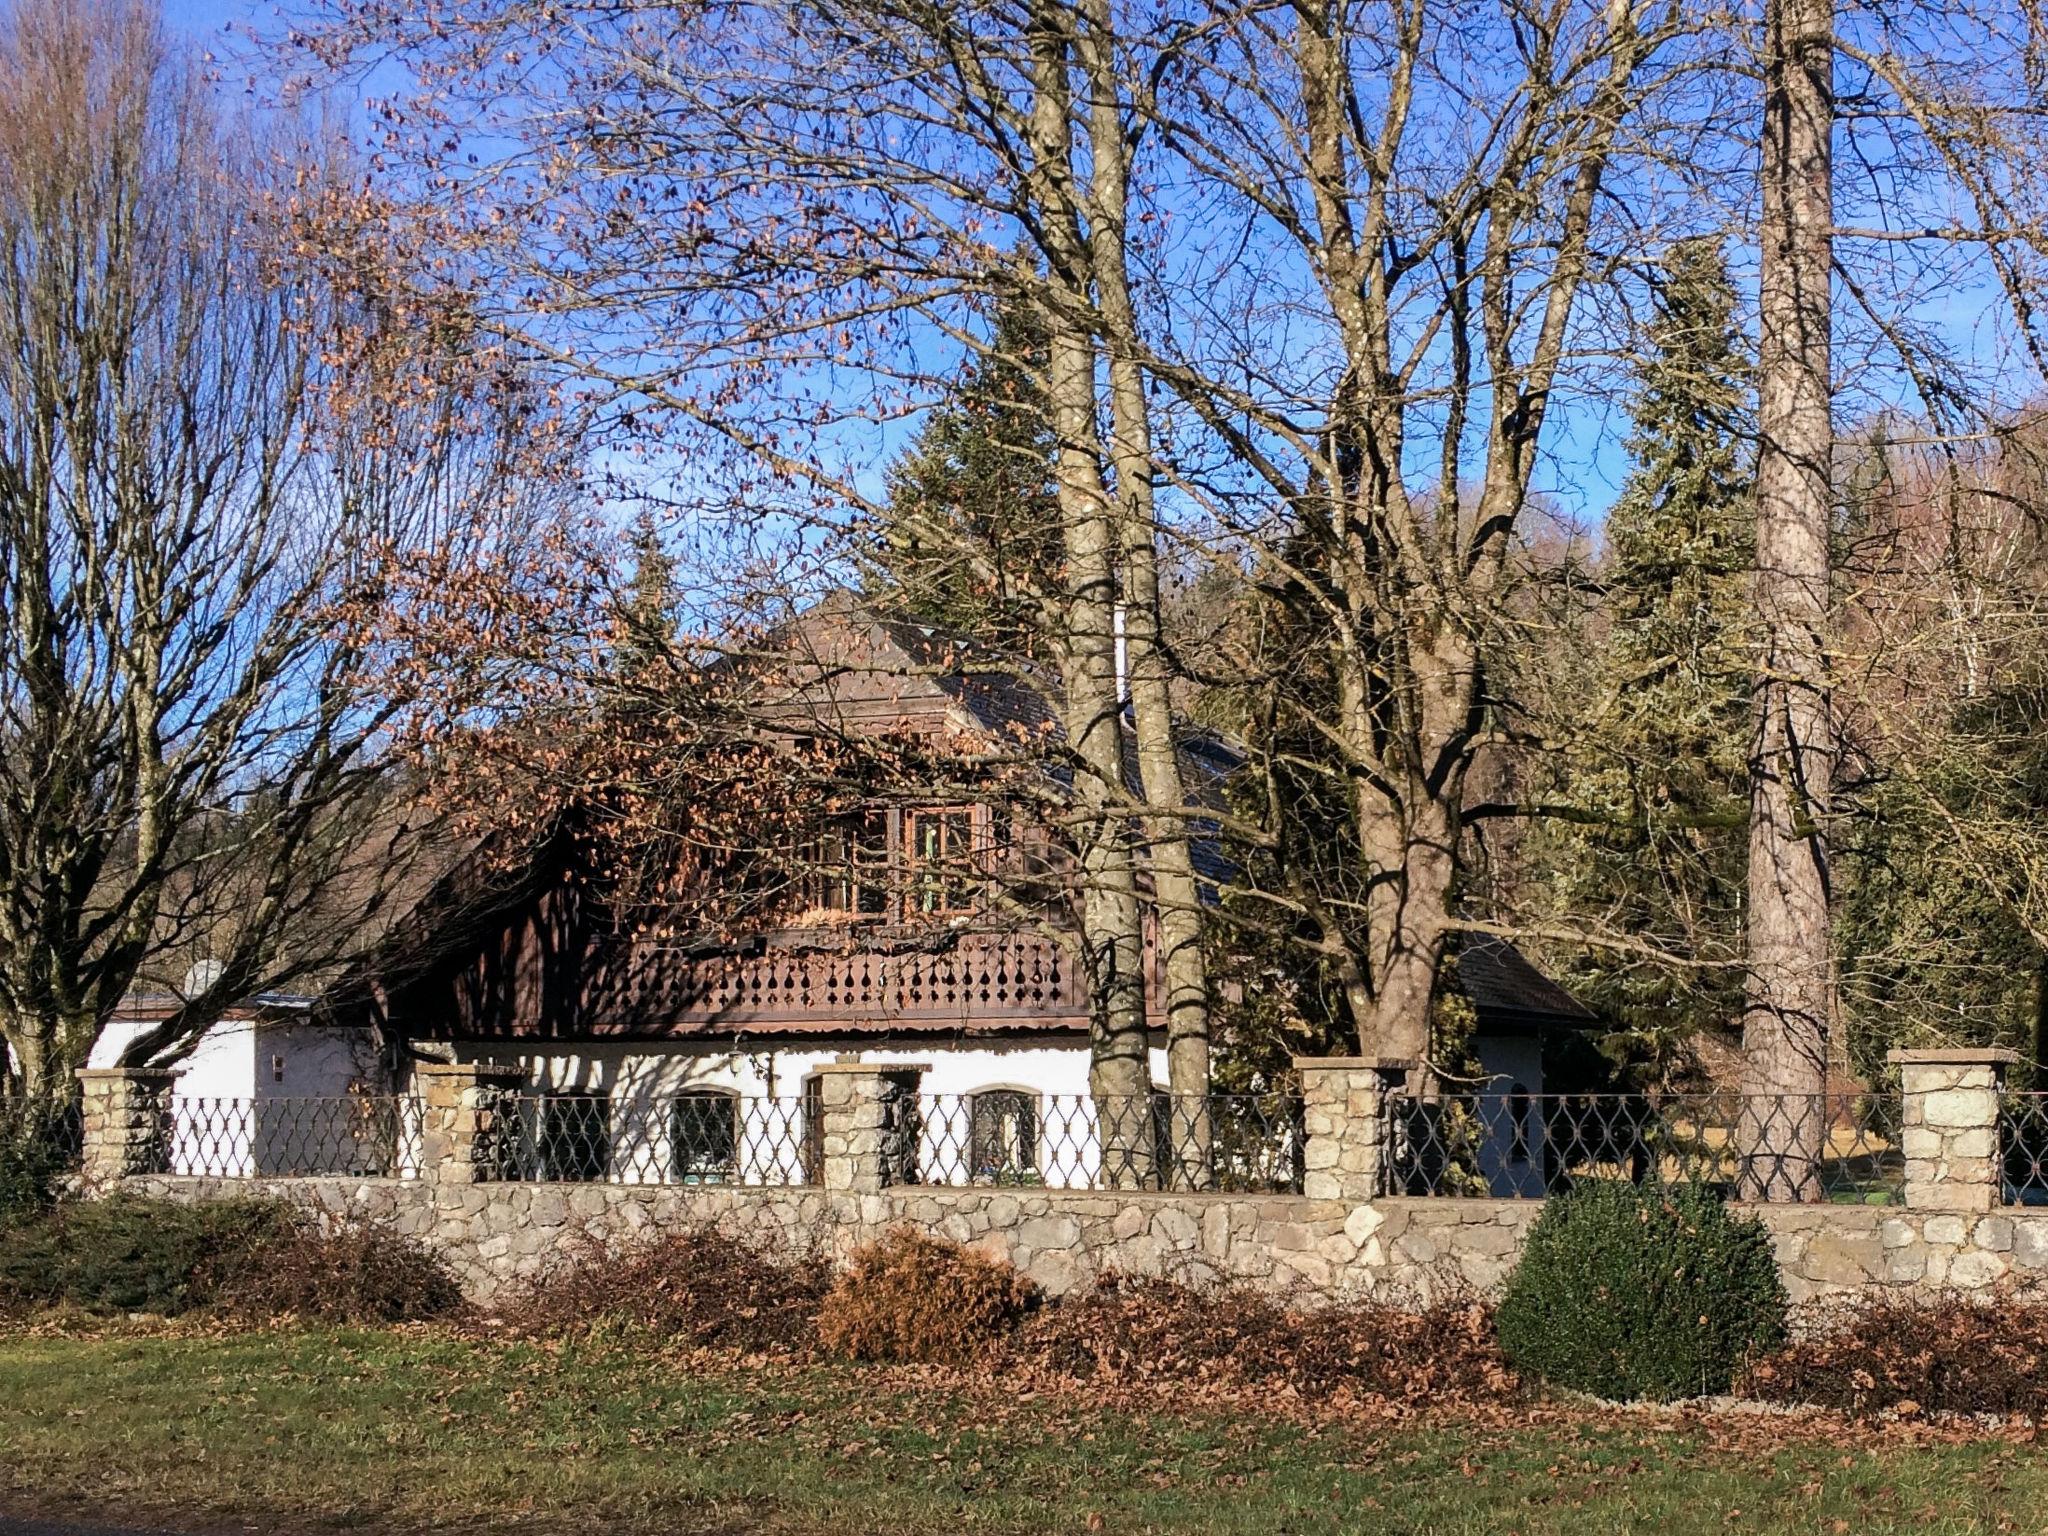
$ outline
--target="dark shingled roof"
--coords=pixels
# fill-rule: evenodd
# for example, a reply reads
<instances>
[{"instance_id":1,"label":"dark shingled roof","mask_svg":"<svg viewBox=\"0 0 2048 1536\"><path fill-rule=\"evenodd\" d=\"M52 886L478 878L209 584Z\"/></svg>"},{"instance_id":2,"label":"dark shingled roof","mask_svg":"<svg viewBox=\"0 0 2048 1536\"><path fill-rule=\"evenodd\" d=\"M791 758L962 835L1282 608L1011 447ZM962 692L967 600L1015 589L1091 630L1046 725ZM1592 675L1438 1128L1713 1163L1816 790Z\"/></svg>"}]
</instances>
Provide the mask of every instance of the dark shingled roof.
<instances>
[{"instance_id":1,"label":"dark shingled roof","mask_svg":"<svg viewBox=\"0 0 2048 1536\"><path fill-rule=\"evenodd\" d=\"M1058 733L1058 723L1051 707L1049 687L1031 677L1027 665L998 657L987 647L947 631L902 619L867 612L882 632L918 666L938 669L931 680L950 698L967 710L984 729L1003 739L1034 738L1046 731Z\"/></svg>"},{"instance_id":2,"label":"dark shingled roof","mask_svg":"<svg viewBox=\"0 0 2048 1536\"><path fill-rule=\"evenodd\" d=\"M1597 1023L1597 1015L1542 972L1505 938L1488 934L1468 934L1459 946L1455 974L1458 987L1473 1004L1487 1033L1501 1033L1501 1027L1527 1029L1554 1027L1588 1028Z\"/></svg>"},{"instance_id":3,"label":"dark shingled roof","mask_svg":"<svg viewBox=\"0 0 2048 1536\"><path fill-rule=\"evenodd\" d=\"M1052 706L1053 684L1030 663L1007 658L988 647L943 629L878 613L849 595L834 600L869 620L918 667L933 669L928 679L994 737L1013 743L1041 742L1049 746L1065 742L1064 728ZM1226 738L1200 727L1183 725L1180 735L1185 789L1190 805L1222 811L1224 781L1243 763L1243 752ZM1206 884L1209 898L1236 873L1218 843L1213 823L1195 821L1191 855L1198 878ZM1142 795L1135 738L1126 719L1122 747L1127 788L1135 795Z\"/></svg>"}]
</instances>

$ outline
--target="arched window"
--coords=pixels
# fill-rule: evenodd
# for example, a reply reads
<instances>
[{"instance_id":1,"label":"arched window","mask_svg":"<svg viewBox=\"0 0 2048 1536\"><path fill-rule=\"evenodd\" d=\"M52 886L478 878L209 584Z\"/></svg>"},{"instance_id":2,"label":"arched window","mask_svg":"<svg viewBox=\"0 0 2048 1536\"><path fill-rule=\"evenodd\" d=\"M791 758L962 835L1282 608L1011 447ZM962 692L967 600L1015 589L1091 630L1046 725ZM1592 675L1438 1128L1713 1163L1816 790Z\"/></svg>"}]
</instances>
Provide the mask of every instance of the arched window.
<instances>
[{"instance_id":1,"label":"arched window","mask_svg":"<svg viewBox=\"0 0 2048 1536\"><path fill-rule=\"evenodd\" d=\"M1005 1184L1036 1182L1038 1177L1038 1106L1036 1094L1014 1089L987 1089L969 1096L970 1132L970 1172L974 1182Z\"/></svg>"},{"instance_id":2,"label":"arched window","mask_svg":"<svg viewBox=\"0 0 2048 1536\"><path fill-rule=\"evenodd\" d=\"M684 1183L723 1183L735 1178L738 1171L738 1098L732 1093L710 1090L680 1093L672 1101L670 1115L671 1159L675 1177Z\"/></svg>"}]
</instances>

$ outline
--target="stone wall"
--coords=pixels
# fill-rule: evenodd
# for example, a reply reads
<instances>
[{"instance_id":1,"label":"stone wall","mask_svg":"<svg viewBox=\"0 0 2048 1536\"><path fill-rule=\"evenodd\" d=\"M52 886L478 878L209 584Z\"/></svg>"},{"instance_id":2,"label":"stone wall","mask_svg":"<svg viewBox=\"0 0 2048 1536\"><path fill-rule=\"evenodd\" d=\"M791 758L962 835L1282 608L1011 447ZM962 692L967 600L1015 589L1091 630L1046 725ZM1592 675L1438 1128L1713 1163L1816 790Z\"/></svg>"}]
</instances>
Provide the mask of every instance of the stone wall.
<instances>
[{"instance_id":1,"label":"stone wall","mask_svg":"<svg viewBox=\"0 0 2048 1536\"><path fill-rule=\"evenodd\" d=\"M131 1175L124 1188L183 1200L271 1194L331 1218L376 1221L426 1241L444 1256L473 1296L485 1302L594 1242L615 1243L709 1221L795 1251L840 1255L902 1223L1005 1257L1054 1295L1084 1287L1106 1270L1195 1281L1238 1280L1302 1301L1374 1294L1400 1298L1498 1290L1541 1206L1535 1201L1391 1198L1360 1204L1284 1196L1118 1194L1039 1190L894 1188L877 1192L620 1185L478 1184L440 1187L421 1181L338 1178L255 1180ZM1868 1206L1753 1206L1773 1231L1782 1270L1795 1301L1884 1290L1926 1294L2048 1279L2048 1212L2010 1210L1977 1216Z\"/></svg>"},{"instance_id":2,"label":"stone wall","mask_svg":"<svg viewBox=\"0 0 2048 1536\"><path fill-rule=\"evenodd\" d=\"M1004 1256L1055 1295L1086 1285L1106 1270L1195 1281L1236 1280L1302 1298L1493 1293L1508 1275L1540 1201L1381 1197L1381 1106L1409 1064L1348 1060L1303 1060L1307 1176L1302 1197L901 1186L890 1109L914 1083L918 1067L836 1064L826 1070L821 1099L822 1188L499 1183L497 1155L517 1074L475 1063L424 1069L420 1178L205 1179L161 1175L158 1101L170 1082L164 1072L86 1074L84 1167L90 1182L189 1199L272 1193L333 1217L380 1221L435 1246L480 1301L546 1270L580 1248L713 1221L793 1250L838 1256L904 1223ZM1915 1051L1894 1056L1904 1083L1905 1206L1783 1205L1752 1206L1771 1228L1789 1291L1800 1302L1877 1290L1930 1295L2048 1279L2048 1212L2004 1207L1997 1127L2004 1054Z\"/></svg>"}]
</instances>

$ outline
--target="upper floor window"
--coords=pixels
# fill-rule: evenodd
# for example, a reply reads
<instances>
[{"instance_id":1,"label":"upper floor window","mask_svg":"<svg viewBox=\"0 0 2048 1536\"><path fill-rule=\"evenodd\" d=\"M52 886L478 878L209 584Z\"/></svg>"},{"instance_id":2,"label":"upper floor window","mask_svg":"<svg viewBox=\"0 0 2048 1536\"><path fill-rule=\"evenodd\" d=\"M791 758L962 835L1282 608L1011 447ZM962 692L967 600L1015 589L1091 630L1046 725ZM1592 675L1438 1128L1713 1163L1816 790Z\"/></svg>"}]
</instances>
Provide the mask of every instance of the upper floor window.
<instances>
[{"instance_id":1,"label":"upper floor window","mask_svg":"<svg viewBox=\"0 0 2048 1536\"><path fill-rule=\"evenodd\" d=\"M1042 825L997 805L952 805L859 811L830 818L803 852L810 920L872 918L905 921L969 913L982 903L987 882L999 878L1012 899L1031 899L1031 893L1043 894L1053 865L1049 836Z\"/></svg>"},{"instance_id":2,"label":"upper floor window","mask_svg":"<svg viewBox=\"0 0 2048 1536\"><path fill-rule=\"evenodd\" d=\"M828 827L818 845L816 880L819 906L829 911L860 916L885 916L889 905L889 814L877 809L841 818Z\"/></svg>"},{"instance_id":3,"label":"upper floor window","mask_svg":"<svg viewBox=\"0 0 2048 1536\"><path fill-rule=\"evenodd\" d=\"M973 808L956 807L912 812L907 815L910 863L909 904L912 914L935 915L964 911L972 907L976 869Z\"/></svg>"}]
</instances>

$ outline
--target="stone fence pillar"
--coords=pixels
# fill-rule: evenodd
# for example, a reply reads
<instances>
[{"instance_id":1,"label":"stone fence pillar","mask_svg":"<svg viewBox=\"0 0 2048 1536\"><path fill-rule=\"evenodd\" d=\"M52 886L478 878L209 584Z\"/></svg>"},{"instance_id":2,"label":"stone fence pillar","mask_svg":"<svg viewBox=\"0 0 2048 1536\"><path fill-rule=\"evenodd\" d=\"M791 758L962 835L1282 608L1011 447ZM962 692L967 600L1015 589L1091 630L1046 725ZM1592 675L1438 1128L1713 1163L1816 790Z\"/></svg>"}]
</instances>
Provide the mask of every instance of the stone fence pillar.
<instances>
[{"instance_id":1,"label":"stone fence pillar","mask_svg":"<svg viewBox=\"0 0 2048 1536\"><path fill-rule=\"evenodd\" d=\"M518 1065L482 1063L420 1063L413 1067L414 1078L421 1102L420 1178L447 1186L491 1182L498 1178L517 1128L511 1103L526 1082L526 1070Z\"/></svg>"},{"instance_id":2,"label":"stone fence pillar","mask_svg":"<svg viewBox=\"0 0 2048 1536\"><path fill-rule=\"evenodd\" d=\"M905 1182L915 1168L917 1127L916 1098L927 1065L835 1063L818 1066L822 1187L836 1191L875 1193L892 1184Z\"/></svg>"},{"instance_id":3,"label":"stone fence pillar","mask_svg":"<svg viewBox=\"0 0 2048 1536\"><path fill-rule=\"evenodd\" d=\"M1999 1110L2006 1068L2019 1059L2015 1051L1993 1048L1953 1050L1893 1050L1887 1060L1900 1068L1903 1101L1902 1136L1905 1165L1905 1197L1908 1208L1955 1212L1985 1212L2001 1203L2003 1178L1999 1140Z\"/></svg>"},{"instance_id":4,"label":"stone fence pillar","mask_svg":"<svg viewBox=\"0 0 2048 1536\"><path fill-rule=\"evenodd\" d=\"M171 1094L180 1070L176 1068L118 1068L82 1069L76 1074L82 1089L81 1164L85 1183L96 1188L111 1186L127 1176L167 1172L172 1128Z\"/></svg>"},{"instance_id":5,"label":"stone fence pillar","mask_svg":"<svg viewBox=\"0 0 2048 1536\"><path fill-rule=\"evenodd\" d=\"M1388 1058L1297 1058L1293 1063L1302 1080L1305 1136L1303 1193L1310 1198L1365 1204L1384 1194L1384 1106L1390 1094L1399 1088L1416 1063Z\"/></svg>"}]
</instances>

